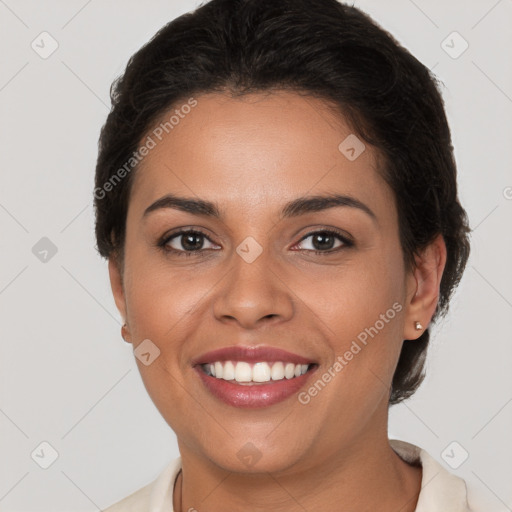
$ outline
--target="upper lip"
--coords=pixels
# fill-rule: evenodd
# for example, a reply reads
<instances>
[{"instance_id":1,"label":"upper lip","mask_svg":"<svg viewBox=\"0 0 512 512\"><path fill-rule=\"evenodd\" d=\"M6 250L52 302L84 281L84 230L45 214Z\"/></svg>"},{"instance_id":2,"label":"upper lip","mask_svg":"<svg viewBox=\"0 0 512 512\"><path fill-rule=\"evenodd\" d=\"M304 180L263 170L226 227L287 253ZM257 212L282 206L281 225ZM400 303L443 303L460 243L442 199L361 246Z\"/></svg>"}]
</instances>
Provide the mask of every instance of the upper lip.
<instances>
[{"instance_id":1,"label":"upper lip","mask_svg":"<svg viewBox=\"0 0 512 512\"><path fill-rule=\"evenodd\" d=\"M310 364L315 362L310 359L278 348L267 346L246 346L237 345L222 348L204 353L193 359L192 362L193 366L216 362L217 361L226 361L230 360L235 361L258 362L276 362L280 361L285 362L290 362L296 364Z\"/></svg>"}]
</instances>

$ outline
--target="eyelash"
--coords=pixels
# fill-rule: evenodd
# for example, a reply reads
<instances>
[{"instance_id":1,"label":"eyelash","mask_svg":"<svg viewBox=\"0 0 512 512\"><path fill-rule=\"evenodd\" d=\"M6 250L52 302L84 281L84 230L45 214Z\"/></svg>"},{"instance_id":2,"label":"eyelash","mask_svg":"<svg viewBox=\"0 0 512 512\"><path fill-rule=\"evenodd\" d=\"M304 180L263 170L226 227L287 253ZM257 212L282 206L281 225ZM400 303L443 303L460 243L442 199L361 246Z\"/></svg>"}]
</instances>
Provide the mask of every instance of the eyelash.
<instances>
[{"instance_id":1,"label":"eyelash","mask_svg":"<svg viewBox=\"0 0 512 512\"><path fill-rule=\"evenodd\" d=\"M202 235L208 240L213 243L205 233L198 229L190 230L183 230L164 237L158 242L157 246L165 253L171 253L181 257L189 257L193 256L197 253L202 253L205 249L201 249L194 251L177 250L166 246L173 239L183 235L192 234ZM344 245L337 248L325 251L302 249L304 251L320 255L327 255L336 253L345 248L349 248L354 246L354 243L339 231L332 228L313 231L305 235L298 243L300 243L311 236L319 233L332 235L339 239Z\"/></svg>"}]
</instances>

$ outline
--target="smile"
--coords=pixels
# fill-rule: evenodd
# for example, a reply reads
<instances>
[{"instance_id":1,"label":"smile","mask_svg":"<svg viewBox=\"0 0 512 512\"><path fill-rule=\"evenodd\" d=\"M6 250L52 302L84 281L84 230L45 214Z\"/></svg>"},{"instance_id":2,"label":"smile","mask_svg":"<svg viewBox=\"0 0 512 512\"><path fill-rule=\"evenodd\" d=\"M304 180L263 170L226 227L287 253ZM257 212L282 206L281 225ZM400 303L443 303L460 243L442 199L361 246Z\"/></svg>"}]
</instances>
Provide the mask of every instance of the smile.
<instances>
[{"instance_id":1,"label":"smile","mask_svg":"<svg viewBox=\"0 0 512 512\"><path fill-rule=\"evenodd\" d=\"M213 363L201 365L204 372L210 376L228 381L234 381L247 384L252 383L260 383L274 381L279 381L299 377L307 372L310 365L306 364L295 364L291 362L261 362L251 363L244 361L232 361L217 361Z\"/></svg>"},{"instance_id":2,"label":"smile","mask_svg":"<svg viewBox=\"0 0 512 512\"><path fill-rule=\"evenodd\" d=\"M209 396L233 407L240 408L264 408L282 402L296 394L305 386L310 377L318 368L318 364L299 364L279 362L275 362L271 365L267 362L257 362L251 365L247 362L219 361L210 364L196 365L194 369L201 380Z\"/></svg>"}]
</instances>

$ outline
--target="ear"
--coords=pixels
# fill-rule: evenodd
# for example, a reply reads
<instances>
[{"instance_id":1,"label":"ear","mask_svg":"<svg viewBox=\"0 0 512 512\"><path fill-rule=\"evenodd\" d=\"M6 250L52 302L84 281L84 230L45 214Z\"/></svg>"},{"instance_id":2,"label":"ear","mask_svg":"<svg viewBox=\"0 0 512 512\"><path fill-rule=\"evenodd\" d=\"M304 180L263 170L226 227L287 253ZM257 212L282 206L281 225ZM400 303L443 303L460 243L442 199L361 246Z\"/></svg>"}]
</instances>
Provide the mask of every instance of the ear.
<instances>
[{"instance_id":1,"label":"ear","mask_svg":"<svg viewBox=\"0 0 512 512\"><path fill-rule=\"evenodd\" d=\"M109 257L108 264L108 268L110 280L111 287L115 303L117 308L120 313L123 320L126 320L126 304L123 283L123 278L122 274L117 258L113 255Z\"/></svg>"},{"instance_id":2,"label":"ear","mask_svg":"<svg viewBox=\"0 0 512 512\"><path fill-rule=\"evenodd\" d=\"M438 235L430 244L416 255L416 267L408 275L406 280L407 292L404 321L405 321L403 337L406 340L414 340L420 337L428 326L434 314L439 298L440 284L446 262L447 253L445 241L442 235ZM415 325L416 320L424 327L420 330L416 330Z\"/></svg>"}]
</instances>

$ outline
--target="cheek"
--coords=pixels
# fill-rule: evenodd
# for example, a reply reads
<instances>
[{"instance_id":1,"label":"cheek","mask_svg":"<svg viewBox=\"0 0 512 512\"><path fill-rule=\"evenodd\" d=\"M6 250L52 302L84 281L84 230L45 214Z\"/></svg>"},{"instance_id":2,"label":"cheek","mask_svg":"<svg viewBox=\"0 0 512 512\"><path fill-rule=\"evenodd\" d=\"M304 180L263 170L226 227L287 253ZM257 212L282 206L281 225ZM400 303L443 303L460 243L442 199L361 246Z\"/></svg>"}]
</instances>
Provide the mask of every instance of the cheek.
<instances>
[{"instance_id":1,"label":"cheek","mask_svg":"<svg viewBox=\"0 0 512 512\"><path fill-rule=\"evenodd\" d=\"M332 360L340 362L336 372L339 389L350 389L350 401L368 400L369 394L375 392L377 400L385 388L390 384L402 344L403 318L404 305L403 300L405 283L401 249L392 245L376 250L372 248L348 261L346 266L341 266L330 272L329 279L309 279L309 305L321 322L324 331L329 340Z\"/></svg>"},{"instance_id":2,"label":"cheek","mask_svg":"<svg viewBox=\"0 0 512 512\"><path fill-rule=\"evenodd\" d=\"M309 305L317 318L322 320L316 324L326 335L330 348L330 359L316 378L329 383L325 386L314 381L302 399L315 401L318 407L340 417L352 417L352 428L356 429L374 414L377 407L386 401L402 342L401 337L404 305L402 301L403 274L400 260L390 253L387 257L381 254L378 258L373 256L345 270L341 268L334 272L330 280L311 280ZM332 436L338 436L335 426Z\"/></svg>"},{"instance_id":3,"label":"cheek","mask_svg":"<svg viewBox=\"0 0 512 512\"><path fill-rule=\"evenodd\" d=\"M141 336L172 343L172 339L176 338L175 331L180 329L180 324L187 323L186 320L206 298L214 283L211 278L207 279L191 276L190 272L171 267L166 261L164 256L151 254L146 250L138 248L132 251L129 266L130 271L126 287L126 299L131 321L131 329Z\"/></svg>"},{"instance_id":4,"label":"cheek","mask_svg":"<svg viewBox=\"0 0 512 512\"><path fill-rule=\"evenodd\" d=\"M397 333L397 319L401 318L400 311L404 308L403 297L405 284L400 253L390 248L390 250L368 250L365 254L360 253L348 259L341 266L322 269L302 280L302 296L306 298L308 305L323 321L331 331L331 335L336 334L341 349L345 343L376 323L382 333ZM382 324L381 315L384 315L385 328Z\"/></svg>"},{"instance_id":5,"label":"cheek","mask_svg":"<svg viewBox=\"0 0 512 512\"><path fill-rule=\"evenodd\" d=\"M187 433L189 418L194 413L190 400L180 362L186 347L186 342L193 330L192 325L196 320L194 312L206 294L201 286L191 286L191 278L186 279L178 272L171 273L161 265L146 265L143 260L138 261L132 257L131 274L126 287L126 295L134 348L144 340L149 339L156 346L158 355L148 366L136 358L136 361L141 377L148 394L165 419L175 431ZM182 411L178 418L175 413L176 409Z\"/></svg>"}]
</instances>

